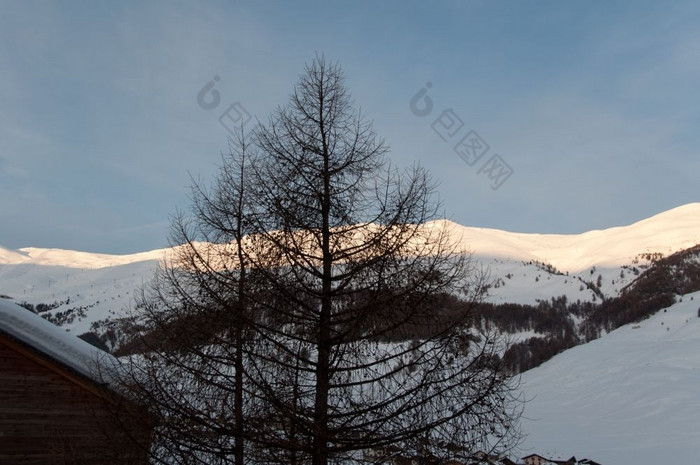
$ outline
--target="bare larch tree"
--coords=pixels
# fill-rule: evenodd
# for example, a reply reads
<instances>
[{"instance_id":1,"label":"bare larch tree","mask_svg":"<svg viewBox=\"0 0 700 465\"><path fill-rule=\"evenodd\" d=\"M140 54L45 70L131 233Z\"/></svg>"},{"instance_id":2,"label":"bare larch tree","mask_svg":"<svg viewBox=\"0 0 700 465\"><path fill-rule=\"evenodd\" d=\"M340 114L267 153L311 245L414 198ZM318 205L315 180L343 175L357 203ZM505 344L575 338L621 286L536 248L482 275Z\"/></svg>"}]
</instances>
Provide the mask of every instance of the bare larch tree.
<instances>
[{"instance_id":1,"label":"bare larch tree","mask_svg":"<svg viewBox=\"0 0 700 465\"><path fill-rule=\"evenodd\" d=\"M195 183L192 215L177 215L173 222L174 256L162 266L155 282L144 293L138 315L148 332L142 356L134 357L124 383L153 408L161 422L153 448L166 463L181 455L181 462L310 463L315 465L390 461L400 457L425 460L468 459L478 450L505 450L517 440L518 402L512 378L501 368L498 341L472 323L470 310L485 290L485 279L449 229L450 223L438 219L439 208L429 176L420 166L400 172L385 159L389 148L352 104L340 67L318 56L304 71L289 100L253 131L249 146L243 136L232 147L212 188L206 189Z\"/></svg>"}]
</instances>

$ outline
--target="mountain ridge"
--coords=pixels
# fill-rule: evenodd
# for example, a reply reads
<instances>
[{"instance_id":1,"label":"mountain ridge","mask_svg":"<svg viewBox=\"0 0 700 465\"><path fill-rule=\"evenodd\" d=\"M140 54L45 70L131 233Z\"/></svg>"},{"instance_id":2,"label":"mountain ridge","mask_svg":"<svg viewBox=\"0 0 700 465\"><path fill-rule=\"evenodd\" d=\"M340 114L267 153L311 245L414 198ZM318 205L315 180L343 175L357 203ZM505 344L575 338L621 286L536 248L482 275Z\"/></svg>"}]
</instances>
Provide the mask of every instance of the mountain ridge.
<instances>
[{"instance_id":1,"label":"mountain ridge","mask_svg":"<svg viewBox=\"0 0 700 465\"><path fill-rule=\"evenodd\" d=\"M649 252L667 255L700 243L700 202L680 206L628 225L573 234L521 233L496 229L464 226L449 220L436 220L447 226L452 241L463 251L469 251L478 257L508 258L526 261L533 260L549 264L563 272L578 272L595 265L616 267L627 263L641 253ZM162 259L171 248L167 248L122 255L96 253L50 248L27 247L15 250L0 247L0 265L32 264L76 268L101 268Z\"/></svg>"},{"instance_id":2,"label":"mountain ridge","mask_svg":"<svg viewBox=\"0 0 700 465\"><path fill-rule=\"evenodd\" d=\"M466 227L440 219L434 225L447 224L452 242L461 250L473 252L475 264L489 272L492 281L485 301L495 305L510 304L537 306L539 302L566 296L569 302L596 302L616 297L630 284L657 258L700 243L700 202L679 207L630 225L572 235L552 235L513 233L493 229ZM114 255L28 247L14 251L0 248L0 294L39 310L45 318L79 334L93 331L118 318L134 306L134 294L151 279L158 264L173 249L162 249L126 255ZM637 239L623 239L636 234Z\"/></svg>"}]
</instances>

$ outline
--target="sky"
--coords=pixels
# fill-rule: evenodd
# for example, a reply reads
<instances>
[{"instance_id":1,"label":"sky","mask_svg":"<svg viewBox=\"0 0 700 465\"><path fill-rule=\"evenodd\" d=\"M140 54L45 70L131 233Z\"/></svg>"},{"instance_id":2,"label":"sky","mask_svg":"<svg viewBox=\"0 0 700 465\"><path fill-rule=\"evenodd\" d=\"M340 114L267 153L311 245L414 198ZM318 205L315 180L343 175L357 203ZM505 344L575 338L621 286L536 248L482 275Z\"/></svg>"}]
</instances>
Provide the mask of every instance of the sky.
<instances>
[{"instance_id":1,"label":"sky","mask_svg":"<svg viewBox=\"0 0 700 465\"><path fill-rule=\"evenodd\" d=\"M38 247L121 254L167 247L169 220L176 211L188 209L191 179L212 180L222 159L232 121L265 119L279 105L284 105L305 66L318 54L341 65L356 105L390 146L389 161L397 167L424 166L436 181L445 216L463 225L522 232L575 233L629 224L674 207L700 200L696 186L700 167L700 92L700 2L482 1L287 2L279 1L0 1L0 246L7 248Z\"/></svg>"}]
</instances>

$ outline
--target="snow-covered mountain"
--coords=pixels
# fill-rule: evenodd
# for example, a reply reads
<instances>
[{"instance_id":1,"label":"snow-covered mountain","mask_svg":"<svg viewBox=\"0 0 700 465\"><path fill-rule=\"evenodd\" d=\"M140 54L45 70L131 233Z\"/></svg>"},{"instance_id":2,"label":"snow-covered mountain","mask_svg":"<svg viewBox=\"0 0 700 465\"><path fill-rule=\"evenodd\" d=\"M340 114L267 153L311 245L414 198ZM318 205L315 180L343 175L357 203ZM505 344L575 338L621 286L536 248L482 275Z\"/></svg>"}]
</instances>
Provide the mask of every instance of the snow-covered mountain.
<instances>
[{"instance_id":1,"label":"snow-covered mountain","mask_svg":"<svg viewBox=\"0 0 700 465\"><path fill-rule=\"evenodd\" d=\"M527 261L532 260L547 263L561 271L575 273L587 270L594 266L598 268L619 267L630 263L638 255L644 253L659 253L667 255L700 243L700 203L691 203L659 214L631 225L591 231L580 234L523 234L483 228L472 228L451 224L452 234L478 255Z\"/></svg>"},{"instance_id":2,"label":"snow-covered mountain","mask_svg":"<svg viewBox=\"0 0 700 465\"><path fill-rule=\"evenodd\" d=\"M700 452L700 435L694 427L700 423L700 361L696 354L700 348L700 291L676 297L678 303L645 320L619 328L594 341L567 350L546 363L523 374L523 393L528 399L523 427L528 436L523 446L523 455L533 452L552 457L589 457L606 465L673 463L693 463ZM447 221L451 239L463 250L472 252L475 259L490 272L492 283L488 300L492 303L534 304L564 295L571 302L596 302L618 296L624 288L633 288L655 260L700 244L700 203L691 203L630 225L572 235L514 233L500 230L466 227ZM119 317L134 305L134 293L151 278L158 263L169 251L159 250L129 255L110 255L51 249L25 248L17 250L0 249L0 295L34 306L41 314L76 334L86 333ZM543 336L532 330L512 335L515 342ZM699 260L695 251L686 260ZM579 317L568 316L575 324Z\"/></svg>"},{"instance_id":3,"label":"snow-covered mountain","mask_svg":"<svg viewBox=\"0 0 700 465\"><path fill-rule=\"evenodd\" d=\"M28 263L36 265L94 269L124 265L145 261L160 260L165 252L163 249L128 255L112 255L56 249L45 249L30 247L12 251L0 247L0 265L26 264Z\"/></svg>"},{"instance_id":4,"label":"snow-covered mountain","mask_svg":"<svg viewBox=\"0 0 700 465\"><path fill-rule=\"evenodd\" d=\"M447 221L451 237L463 250L472 252L481 265L489 270L493 283L488 300L495 303L511 303L534 304L538 301L564 295L571 301L594 301L602 296L616 296L623 287L631 283L654 254L667 255L700 243L700 203L692 203L663 213L631 225L577 234L524 234L491 229L467 227ZM134 291L151 278L159 260L166 254L167 249L128 255L112 255L53 249L27 248L12 251L0 247L0 294L35 305L43 304L47 315L54 315L52 319L78 335L89 331L92 324L119 315L132 306Z\"/></svg>"}]
</instances>

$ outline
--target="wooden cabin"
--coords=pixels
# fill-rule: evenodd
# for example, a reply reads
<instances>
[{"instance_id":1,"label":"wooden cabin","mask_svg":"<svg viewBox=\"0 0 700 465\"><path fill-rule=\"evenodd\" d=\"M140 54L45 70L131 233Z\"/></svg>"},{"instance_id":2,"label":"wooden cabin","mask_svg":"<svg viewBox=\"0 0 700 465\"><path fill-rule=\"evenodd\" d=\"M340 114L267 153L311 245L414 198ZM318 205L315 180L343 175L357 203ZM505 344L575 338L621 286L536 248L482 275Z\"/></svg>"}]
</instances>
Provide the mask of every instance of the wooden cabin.
<instances>
[{"instance_id":1,"label":"wooden cabin","mask_svg":"<svg viewBox=\"0 0 700 465\"><path fill-rule=\"evenodd\" d=\"M147 463L147 452L151 429L135 407L112 390L104 370L101 376L99 367L117 363L116 359L27 310L4 299L0 299L0 464L36 465L51 464L96 464L133 465Z\"/></svg>"}]
</instances>

